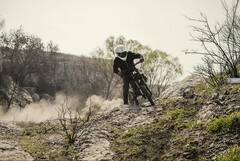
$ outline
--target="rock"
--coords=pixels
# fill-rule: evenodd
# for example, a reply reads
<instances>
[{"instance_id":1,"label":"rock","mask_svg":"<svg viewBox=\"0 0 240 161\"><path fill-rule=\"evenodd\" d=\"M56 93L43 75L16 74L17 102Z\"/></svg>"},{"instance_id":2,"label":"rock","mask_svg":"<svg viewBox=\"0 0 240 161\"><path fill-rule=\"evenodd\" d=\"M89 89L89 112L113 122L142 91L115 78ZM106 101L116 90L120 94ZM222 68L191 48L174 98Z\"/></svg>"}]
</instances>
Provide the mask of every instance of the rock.
<instances>
[{"instance_id":1,"label":"rock","mask_svg":"<svg viewBox=\"0 0 240 161\"><path fill-rule=\"evenodd\" d=\"M31 93L31 96L33 100L33 102L39 102L40 101L40 97L37 93L33 93L32 95Z\"/></svg>"},{"instance_id":2,"label":"rock","mask_svg":"<svg viewBox=\"0 0 240 161\"><path fill-rule=\"evenodd\" d=\"M20 88L19 93L18 93L21 97L23 99L30 103L34 102L33 101L32 97L31 96L27 90Z\"/></svg>"},{"instance_id":3,"label":"rock","mask_svg":"<svg viewBox=\"0 0 240 161\"><path fill-rule=\"evenodd\" d=\"M41 99L50 100L50 95L46 93L44 93L40 95Z\"/></svg>"},{"instance_id":4,"label":"rock","mask_svg":"<svg viewBox=\"0 0 240 161\"><path fill-rule=\"evenodd\" d=\"M183 98L190 99L194 98L195 96L194 92L191 88L187 87L189 88L184 89L182 93Z\"/></svg>"},{"instance_id":5,"label":"rock","mask_svg":"<svg viewBox=\"0 0 240 161\"><path fill-rule=\"evenodd\" d=\"M200 143L196 140L193 141L188 144L191 146L198 146L199 144Z\"/></svg>"},{"instance_id":6,"label":"rock","mask_svg":"<svg viewBox=\"0 0 240 161\"><path fill-rule=\"evenodd\" d=\"M218 106L219 105L223 106L224 104L224 102L222 102L219 100L214 100L214 104L215 102Z\"/></svg>"},{"instance_id":7,"label":"rock","mask_svg":"<svg viewBox=\"0 0 240 161\"><path fill-rule=\"evenodd\" d=\"M36 91L36 87L22 87L29 92L31 94L35 93Z\"/></svg>"},{"instance_id":8,"label":"rock","mask_svg":"<svg viewBox=\"0 0 240 161\"><path fill-rule=\"evenodd\" d=\"M8 102L11 100L11 103L10 108L13 107L25 107L27 103L28 104L33 102L32 98L28 91L20 87L15 83L13 82L11 77L9 76L4 76L3 79L2 84L1 88L2 87L0 94L0 98L1 97Z\"/></svg>"},{"instance_id":9,"label":"rock","mask_svg":"<svg viewBox=\"0 0 240 161\"><path fill-rule=\"evenodd\" d=\"M5 137L13 134L20 135L21 133L21 128L18 127L16 123L12 122L0 122L0 160L6 161L15 160L33 161L34 159L31 155L23 150L18 144L17 140L8 140L8 137Z\"/></svg>"},{"instance_id":10,"label":"rock","mask_svg":"<svg viewBox=\"0 0 240 161\"><path fill-rule=\"evenodd\" d=\"M180 81L176 82L169 87L164 91L161 93L160 98L161 99L172 97L177 97L175 98L182 97L182 93L183 89L186 89L196 86L196 85L204 82L204 79L197 75L193 75L195 74L191 75Z\"/></svg>"},{"instance_id":11,"label":"rock","mask_svg":"<svg viewBox=\"0 0 240 161\"><path fill-rule=\"evenodd\" d=\"M210 120L208 119L212 117L214 113L212 109L213 109L214 105L212 104L208 105L206 105L201 108L198 112L196 116L197 116L198 120L202 121L200 122L206 122Z\"/></svg>"},{"instance_id":12,"label":"rock","mask_svg":"<svg viewBox=\"0 0 240 161\"><path fill-rule=\"evenodd\" d=\"M19 147L18 146L16 142L5 140L0 140L0 156L1 160L20 160L29 161L33 161L34 159L31 155L23 150Z\"/></svg>"},{"instance_id":13,"label":"rock","mask_svg":"<svg viewBox=\"0 0 240 161\"><path fill-rule=\"evenodd\" d=\"M224 95L221 94L219 97L220 102L221 101L224 101L226 99L226 95L222 94Z\"/></svg>"},{"instance_id":14,"label":"rock","mask_svg":"<svg viewBox=\"0 0 240 161\"><path fill-rule=\"evenodd\" d=\"M219 93L217 92L215 93L211 96L212 101L213 100L220 98L219 97Z\"/></svg>"},{"instance_id":15,"label":"rock","mask_svg":"<svg viewBox=\"0 0 240 161\"><path fill-rule=\"evenodd\" d=\"M223 92L223 95L229 95L231 93L227 90Z\"/></svg>"},{"instance_id":16,"label":"rock","mask_svg":"<svg viewBox=\"0 0 240 161\"><path fill-rule=\"evenodd\" d=\"M214 137L214 141L217 142L220 140L217 136L215 139Z\"/></svg>"},{"instance_id":17,"label":"rock","mask_svg":"<svg viewBox=\"0 0 240 161\"><path fill-rule=\"evenodd\" d=\"M182 156L187 159L192 159L196 158L198 154L196 150L197 149L191 149L193 150L189 150L183 153Z\"/></svg>"},{"instance_id":18,"label":"rock","mask_svg":"<svg viewBox=\"0 0 240 161\"><path fill-rule=\"evenodd\" d=\"M214 142L213 144L212 142L209 147L212 148L215 146Z\"/></svg>"}]
</instances>

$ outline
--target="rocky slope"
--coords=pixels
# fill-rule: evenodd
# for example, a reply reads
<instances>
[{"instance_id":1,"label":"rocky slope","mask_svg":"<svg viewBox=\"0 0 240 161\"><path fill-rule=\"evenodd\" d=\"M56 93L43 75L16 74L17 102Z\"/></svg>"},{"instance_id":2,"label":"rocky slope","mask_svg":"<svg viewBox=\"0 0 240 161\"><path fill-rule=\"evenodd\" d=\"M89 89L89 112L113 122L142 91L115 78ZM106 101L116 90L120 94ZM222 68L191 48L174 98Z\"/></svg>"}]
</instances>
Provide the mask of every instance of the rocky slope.
<instances>
[{"instance_id":1,"label":"rocky slope","mask_svg":"<svg viewBox=\"0 0 240 161\"><path fill-rule=\"evenodd\" d=\"M196 160L221 160L220 156L227 153L233 147L240 145L239 137L240 123L240 115L238 112L240 109L240 85L227 85L221 88L215 89L204 84L201 79L195 76L191 76L170 87L156 103L156 107L137 107L123 108L118 105L114 106L106 104L104 110L98 107L98 112L87 122L79 129L78 134L82 136L78 138L70 145L58 120L50 120L40 123L18 122L0 122L1 133L0 146L1 151L0 156L1 160L15 160L16 157L19 160L30 160L53 159L93 161L122 160L135 160L139 161L154 160L187 160L191 161Z\"/></svg>"},{"instance_id":2,"label":"rocky slope","mask_svg":"<svg viewBox=\"0 0 240 161\"><path fill-rule=\"evenodd\" d=\"M20 160L33 161L34 159L28 152L24 151L22 147L19 146L18 141L12 137L12 135L16 136L21 134L21 129L16 125L17 124L12 122L10 123L5 123L1 122L0 125L0 160Z\"/></svg>"}]
</instances>

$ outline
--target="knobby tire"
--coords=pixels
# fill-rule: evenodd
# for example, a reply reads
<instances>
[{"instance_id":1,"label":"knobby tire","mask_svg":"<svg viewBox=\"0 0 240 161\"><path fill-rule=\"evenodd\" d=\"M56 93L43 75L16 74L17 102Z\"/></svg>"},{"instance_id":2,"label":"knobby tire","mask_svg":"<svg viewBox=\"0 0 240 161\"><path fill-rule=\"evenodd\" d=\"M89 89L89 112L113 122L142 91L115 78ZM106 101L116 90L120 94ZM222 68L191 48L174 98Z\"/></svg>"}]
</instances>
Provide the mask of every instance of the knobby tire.
<instances>
[{"instance_id":1,"label":"knobby tire","mask_svg":"<svg viewBox=\"0 0 240 161\"><path fill-rule=\"evenodd\" d=\"M140 85L142 86L140 87L142 91L149 101L152 106L155 106L155 104L152 99L152 96L147 89L148 88L144 85Z\"/></svg>"}]
</instances>

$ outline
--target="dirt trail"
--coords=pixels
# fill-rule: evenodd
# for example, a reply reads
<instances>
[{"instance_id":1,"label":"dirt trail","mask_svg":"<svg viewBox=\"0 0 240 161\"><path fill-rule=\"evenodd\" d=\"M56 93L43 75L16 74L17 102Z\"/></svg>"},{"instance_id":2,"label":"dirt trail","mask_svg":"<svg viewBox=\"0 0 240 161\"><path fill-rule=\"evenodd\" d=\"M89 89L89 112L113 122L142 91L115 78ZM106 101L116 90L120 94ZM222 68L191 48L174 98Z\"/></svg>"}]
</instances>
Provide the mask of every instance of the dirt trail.
<instances>
[{"instance_id":1,"label":"dirt trail","mask_svg":"<svg viewBox=\"0 0 240 161\"><path fill-rule=\"evenodd\" d=\"M111 136L109 133L109 126L119 126L127 128L130 127L136 126L141 124L145 124L149 123L153 121L155 116L157 116L161 114L162 108L158 107L155 108L151 107L146 107L139 109L133 108L135 107L129 108L121 108L119 107L105 113L104 112L98 115L96 122L89 130L83 138L83 142L80 155L82 160L87 161L91 160L98 161L102 160L107 161L109 161L113 159L114 153L110 148Z\"/></svg>"}]
</instances>

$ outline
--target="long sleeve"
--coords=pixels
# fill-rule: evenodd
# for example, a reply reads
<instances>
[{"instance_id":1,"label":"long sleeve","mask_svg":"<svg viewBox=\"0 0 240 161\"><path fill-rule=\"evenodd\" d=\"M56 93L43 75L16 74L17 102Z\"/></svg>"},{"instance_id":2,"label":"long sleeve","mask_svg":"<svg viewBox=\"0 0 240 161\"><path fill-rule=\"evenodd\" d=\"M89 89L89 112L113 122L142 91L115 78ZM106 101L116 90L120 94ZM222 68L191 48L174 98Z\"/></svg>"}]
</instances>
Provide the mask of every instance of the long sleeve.
<instances>
[{"instance_id":1,"label":"long sleeve","mask_svg":"<svg viewBox=\"0 0 240 161\"><path fill-rule=\"evenodd\" d=\"M119 73L118 67L119 68L117 64L117 59L115 59L113 65L113 72L117 74Z\"/></svg>"},{"instance_id":2,"label":"long sleeve","mask_svg":"<svg viewBox=\"0 0 240 161\"><path fill-rule=\"evenodd\" d=\"M134 53L134 59L138 59L142 57L142 55L136 53L135 55Z\"/></svg>"}]
</instances>

